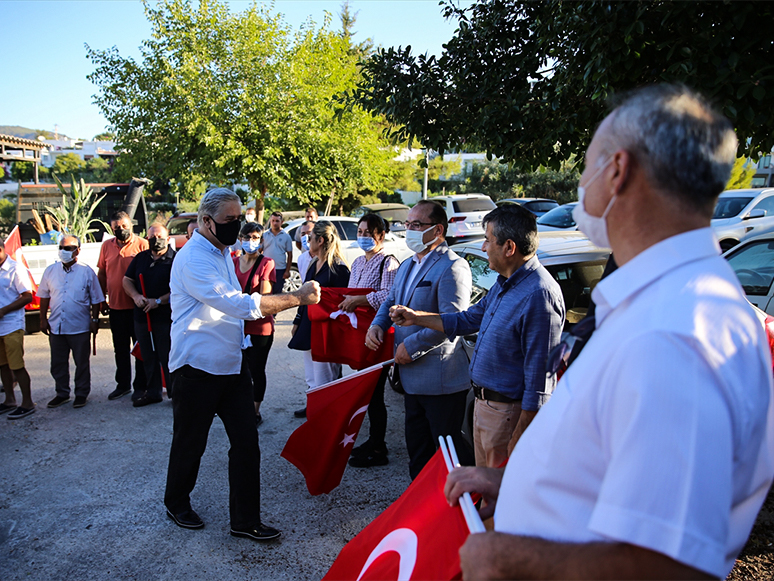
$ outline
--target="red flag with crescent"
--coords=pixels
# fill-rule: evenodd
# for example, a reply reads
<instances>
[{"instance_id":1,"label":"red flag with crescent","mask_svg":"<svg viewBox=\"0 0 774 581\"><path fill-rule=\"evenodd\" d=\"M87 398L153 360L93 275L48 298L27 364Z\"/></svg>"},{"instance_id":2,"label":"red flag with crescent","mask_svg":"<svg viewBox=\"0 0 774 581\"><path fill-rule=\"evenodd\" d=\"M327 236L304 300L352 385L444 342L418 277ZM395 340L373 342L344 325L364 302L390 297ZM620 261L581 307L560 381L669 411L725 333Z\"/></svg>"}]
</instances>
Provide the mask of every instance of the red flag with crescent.
<instances>
[{"instance_id":1,"label":"red flag with crescent","mask_svg":"<svg viewBox=\"0 0 774 581\"><path fill-rule=\"evenodd\" d=\"M4 242L6 254L10 257L26 270L32 289L33 301L25 306L25 310L38 310L40 305L39 300L36 294L38 287L34 279L27 262L21 250L22 245L19 228L17 224L13 229Z\"/></svg>"},{"instance_id":2,"label":"red flag with crescent","mask_svg":"<svg viewBox=\"0 0 774 581\"><path fill-rule=\"evenodd\" d=\"M399 499L395 502L344 547L323 580L424 580L428 579L441 580L457 579L461 577L461 571L458 552L470 533L460 506L450 507L444 496L443 490L448 473L441 451L439 450Z\"/></svg>"},{"instance_id":3,"label":"red flag with crescent","mask_svg":"<svg viewBox=\"0 0 774 581\"><path fill-rule=\"evenodd\" d=\"M383 369L381 365L377 365L307 392L307 421L292 433L280 455L297 467L305 477L308 490L313 495L328 493L339 485L379 377Z\"/></svg>"}]
</instances>

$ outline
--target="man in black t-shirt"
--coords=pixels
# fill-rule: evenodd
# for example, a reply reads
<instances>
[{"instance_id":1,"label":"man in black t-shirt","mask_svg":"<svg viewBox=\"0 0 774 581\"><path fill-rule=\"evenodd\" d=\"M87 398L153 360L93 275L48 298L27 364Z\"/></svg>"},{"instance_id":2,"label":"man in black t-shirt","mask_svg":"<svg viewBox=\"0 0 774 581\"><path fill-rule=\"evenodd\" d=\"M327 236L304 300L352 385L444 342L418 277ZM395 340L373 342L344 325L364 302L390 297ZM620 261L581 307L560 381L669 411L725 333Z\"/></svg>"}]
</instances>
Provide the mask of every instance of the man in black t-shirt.
<instances>
[{"instance_id":1,"label":"man in black t-shirt","mask_svg":"<svg viewBox=\"0 0 774 581\"><path fill-rule=\"evenodd\" d=\"M168 231L162 224L153 224L148 230L149 249L137 254L127 269L123 282L123 288L135 303L134 316L135 331L137 335L147 379L146 392L133 402L135 408L162 401L162 387L167 387L169 397L172 397L168 365L170 347L171 309L169 304L170 290L170 277L175 251L168 247Z\"/></svg>"}]
</instances>

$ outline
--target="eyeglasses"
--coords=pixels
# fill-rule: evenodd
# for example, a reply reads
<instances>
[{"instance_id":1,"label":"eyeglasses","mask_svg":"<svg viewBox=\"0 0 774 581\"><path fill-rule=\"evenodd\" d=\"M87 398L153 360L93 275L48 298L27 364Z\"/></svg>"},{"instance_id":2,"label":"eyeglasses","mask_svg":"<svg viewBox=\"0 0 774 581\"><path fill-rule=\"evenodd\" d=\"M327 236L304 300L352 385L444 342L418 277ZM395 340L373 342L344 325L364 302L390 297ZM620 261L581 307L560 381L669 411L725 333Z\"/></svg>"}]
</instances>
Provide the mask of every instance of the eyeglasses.
<instances>
[{"instance_id":1,"label":"eyeglasses","mask_svg":"<svg viewBox=\"0 0 774 581\"><path fill-rule=\"evenodd\" d=\"M556 375L558 380L569 366L570 360L576 345L581 346L585 344L595 330L595 318L593 315L586 317L574 326L567 336L549 352L546 365L546 373L549 378Z\"/></svg>"},{"instance_id":2,"label":"eyeglasses","mask_svg":"<svg viewBox=\"0 0 774 581\"><path fill-rule=\"evenodd\" d=\"M70 251L76 251L78 248L78 246L74 245L69 245L67 246L59 246L60 251L61 250Z\"/></svg>"},{"instance_id":3,"label":"eyeglasses","mask_svg":"<svg viewBox=\"0 0 774 581\"><path fill-rule=\"evenodd\" d=\"M417 221L406 221L405 224L405 228L409 230L420 230L424 226L432 226L436 223L428 223Z\"/></svg>"}]
</instances>

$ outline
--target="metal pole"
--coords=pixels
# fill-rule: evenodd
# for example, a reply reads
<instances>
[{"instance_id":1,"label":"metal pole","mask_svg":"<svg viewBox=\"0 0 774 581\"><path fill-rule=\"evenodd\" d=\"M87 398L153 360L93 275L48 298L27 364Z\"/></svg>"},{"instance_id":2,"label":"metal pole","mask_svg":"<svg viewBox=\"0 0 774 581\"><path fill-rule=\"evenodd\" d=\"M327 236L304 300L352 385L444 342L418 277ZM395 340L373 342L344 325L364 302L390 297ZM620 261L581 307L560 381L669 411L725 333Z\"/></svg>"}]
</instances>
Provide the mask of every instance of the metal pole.
<instances>
[{"instance_id":1,"label":"metal pole","mask_svg":"<svg viewBox=\"0 0 774 581\"><path fill-rule=\"evenodd\" d=\"M428 175L429 155L429 151L430 150L426 149L425 158L425 163L423 185L422 193L422 197L425 201L428 196Z\"/></svg>"}]
</instances>

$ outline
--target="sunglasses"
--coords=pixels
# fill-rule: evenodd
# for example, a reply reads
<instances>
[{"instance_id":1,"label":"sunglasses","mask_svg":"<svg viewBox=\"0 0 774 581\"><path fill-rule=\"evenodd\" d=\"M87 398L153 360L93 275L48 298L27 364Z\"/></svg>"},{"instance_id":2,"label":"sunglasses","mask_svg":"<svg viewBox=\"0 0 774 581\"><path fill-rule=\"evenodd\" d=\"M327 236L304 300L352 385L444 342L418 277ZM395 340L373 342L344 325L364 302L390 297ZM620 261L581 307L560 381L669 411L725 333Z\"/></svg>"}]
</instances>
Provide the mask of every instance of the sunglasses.
<instances>
[{"instance_id":1,"label":"sunglasses","mask_svg":"<svg viewBox=\"0 0 774 581\"><path fill-rule=\"evenodd\" d=\"M59 246L59 250L72 251L70 252L75 251L78 249L78 246L73 245L69 245L67 246Z\"/></svg>"},{"instance_id":2,"label":"sunglasses","mask_svg":"<svg viewBox=\"0 0 774 581\"><path fill-rule=\"evenodd\" d=\"M576 345L581 346L587 342L595 329L595 318L593 315L586 317L574 326L567 336L549 352L546 367L547 378L556 375L558 380L563 374L569 366L571 356Z\"/></svg>"}]
</instances>

